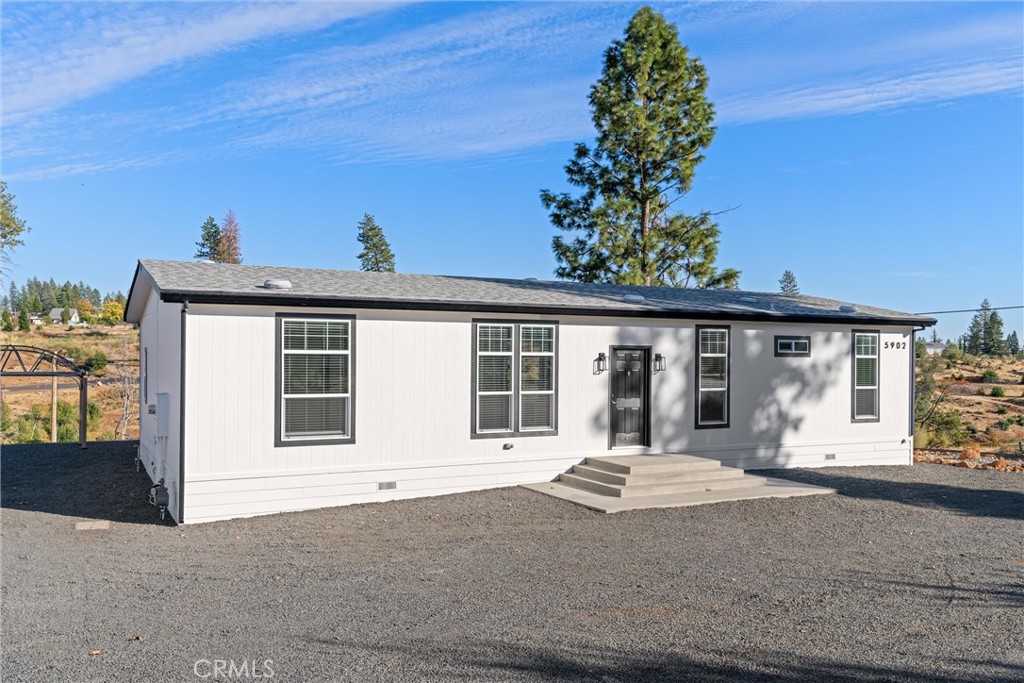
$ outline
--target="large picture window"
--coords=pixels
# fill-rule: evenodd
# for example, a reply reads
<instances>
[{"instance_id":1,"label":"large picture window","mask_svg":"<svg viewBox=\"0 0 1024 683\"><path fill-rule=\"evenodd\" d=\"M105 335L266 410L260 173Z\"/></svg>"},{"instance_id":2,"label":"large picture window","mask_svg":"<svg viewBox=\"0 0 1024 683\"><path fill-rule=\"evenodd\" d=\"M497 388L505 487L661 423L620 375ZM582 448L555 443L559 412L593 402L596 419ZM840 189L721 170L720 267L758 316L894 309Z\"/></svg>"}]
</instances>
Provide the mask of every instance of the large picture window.
<instances>
[{"instance_id":1,"label":"large picture window","mask_svg":"<svg viewBox=\"0 0 1024 683\"><path fill-rule=\"evenodd\" d=\"M853 338L853 420L877 421L879 413L879 333L875 331L854 331Z\"/></svg>"},{"instance_id":2,"label":"large picture window","mask_svg":"<svg viewBox=\"0 0 1024 683\"><path fill-rule=\"evenodd\" d=\"M323 443L343 443L352 441L354 435L352 421L352 391L353 319L301 317L279 317L278 321L277 434L278 445L307 445Z\"/></svg>"},{"instance_id":3,"label":"large picture window","mask_svg":"<svg viewBox=\"0 0 1024 683\"><path fill-rule=\"evenodd\" d=\"M474 422L473 432L475 436L495 436L551 434L556 430L557 396L556 389L556 361L557 327L553 324L508 322L477 322L475 326L474 347L475 351Z\"/></svg>"},{"instance_id":4,"label":"large picture window","mask_svg":"<svg viewBox=\"0 0 1024 683\"><path fill-rule=\"evenodd\" d=\"M697 385L696 426L700 428L717 427L729 427L729 373L730 329L726 327L715 327L697 326Z\"/></svg>"}]
</instances>

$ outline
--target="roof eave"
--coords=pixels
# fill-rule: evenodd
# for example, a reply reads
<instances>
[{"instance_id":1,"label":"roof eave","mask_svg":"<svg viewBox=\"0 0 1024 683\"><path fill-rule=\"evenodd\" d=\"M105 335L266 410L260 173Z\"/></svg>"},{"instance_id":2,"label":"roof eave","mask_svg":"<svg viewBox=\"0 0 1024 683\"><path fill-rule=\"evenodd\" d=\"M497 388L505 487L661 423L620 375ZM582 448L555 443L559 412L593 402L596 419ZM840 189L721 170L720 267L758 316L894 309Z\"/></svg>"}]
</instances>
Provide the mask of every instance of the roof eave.
<instances>
[{"instance_id":1,"label":"roof eave","mask_svg":"<svg viewBox=\"0 0 1024 683\"><path fill-rule=\"evenodd\" d=\"M873 316L869 315L791 314L776 312L690 311L648 308L614 309L589 306L568 307L533 304L504 304L439 300L416 300L378 299L291 294L274 294L227 292L201 292L181 290L158 290L162 301L179 303L237 305L346 308L357 309L409 310L547 315L630 318L801 323L812 322L851 325L877 324L882 325L927 327L936 324L936 319L916 316L906 318Z\"/></svg>"}]
</instances>

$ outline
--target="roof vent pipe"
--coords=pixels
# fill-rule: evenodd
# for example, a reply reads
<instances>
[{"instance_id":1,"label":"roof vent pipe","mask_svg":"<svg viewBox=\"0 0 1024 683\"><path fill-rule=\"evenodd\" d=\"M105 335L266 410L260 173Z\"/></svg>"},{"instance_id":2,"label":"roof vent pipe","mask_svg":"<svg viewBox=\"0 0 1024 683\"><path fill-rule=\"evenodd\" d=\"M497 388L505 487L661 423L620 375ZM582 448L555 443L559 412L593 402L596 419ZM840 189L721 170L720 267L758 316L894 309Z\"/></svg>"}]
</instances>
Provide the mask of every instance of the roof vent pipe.
<instances>
[{"instance_id":1,"label":"roof vent pipe","mask_svg":"<svg viewBox=\"0 0 1024 683\"><path fill-rule=\"evenodd\" d=\"M839 311L845 313L852 313L857 312L857 307L850 305L839 305Z\"/></svg>"},{"instance_id":2,"label":"roof vent pipe","mask_svg":"<svg viewBox=\"0 0 1024 683\"><path fill-rule=\"evenodd\" d=\"M642 304L645 302L645 298L643 295L635 294L626 294L622 296L623 301L629 303L638 304Z\"/></svg>"},{"instance_id":3,"label":"roof vent pipe","mask_svg":"<svg viewBox=\"0 0 1024 683\"><path fill-rule=\"evenodd\" d=\"M264 283L264 288L268 289L287 290L292 288L292 285L290 281L286 279L267 279Z\"/></svg>"}]
</instances>

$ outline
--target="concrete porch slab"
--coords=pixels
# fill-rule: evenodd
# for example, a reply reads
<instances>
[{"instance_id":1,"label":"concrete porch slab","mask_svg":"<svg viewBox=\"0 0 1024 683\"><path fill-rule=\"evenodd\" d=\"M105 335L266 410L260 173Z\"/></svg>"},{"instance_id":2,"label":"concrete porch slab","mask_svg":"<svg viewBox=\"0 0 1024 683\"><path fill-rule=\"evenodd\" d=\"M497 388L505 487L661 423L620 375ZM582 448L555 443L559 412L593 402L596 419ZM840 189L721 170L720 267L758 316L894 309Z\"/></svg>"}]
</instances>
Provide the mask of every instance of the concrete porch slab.
<instances>
[{"instance_id":1,"label":"concrete porch slab","mask_svg":"<svg viewBox=\"0 0 1024 683\"><path fill-rule=\"evenodd\" d=\"M782 498L837 493L834 489L767 477L767 482L759 486L716 491L687 492L645 496L617 497L598 494L565 485L556 481L522 485L524 488L565 500L588 508L609 514L639 509L680 507L772 497Z\"/></svg>"}]
</instances>

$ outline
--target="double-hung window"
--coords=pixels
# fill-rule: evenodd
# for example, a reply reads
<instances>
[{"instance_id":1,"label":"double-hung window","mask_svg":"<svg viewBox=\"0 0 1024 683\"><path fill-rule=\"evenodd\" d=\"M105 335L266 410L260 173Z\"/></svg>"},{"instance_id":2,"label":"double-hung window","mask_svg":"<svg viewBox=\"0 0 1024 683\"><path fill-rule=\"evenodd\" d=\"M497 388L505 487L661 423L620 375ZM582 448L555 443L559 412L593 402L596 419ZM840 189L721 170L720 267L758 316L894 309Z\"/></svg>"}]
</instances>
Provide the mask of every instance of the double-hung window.
<instances>
[{"instance_id":1,"label":"double-hung window","mask_svg":"<svg viewBox=\"0 0 1024 683\"><path fill-rule=\"evenodd\" d=\"M853 333L853 404L852 417L856 421L862 420L869 421L879 420L879 333L875 331L854 331Z\"/></svg>"},{"instance_id":2,"label":"double-hung window","mask_svg":"<svg viewBox=\"0 0 1024 683\"><path fill-rule=\"evenodd\" d=\"M293 317L278 315L277 429L276 444L281 445L305 445L331 443L347 443L353 441L353 334L354 320L345 318Z\"/></svg>"},{"instance_id":3,"label":"double-hung window","mask_svg":"<svg viewBox=\"0 0 1024 683\"><path fill-rule=\"evenodd\" d=\"M557 327L553 324L508 322L476 322L474 344L475 352L474 421L473 436L497 436L551 434L555 432L557 407L556 366Z\"/></svg>"},{"instance_id":4,"label":"double-hung window","mask_svg":"<svg viewBox=\"0 0 1024 683\"><path fill-rule=\"evenodd\" d=\"M729 427L729 373L730 329L725 327L697 326L697 383L696 428Z\"/></svg>"}]
</instances>

